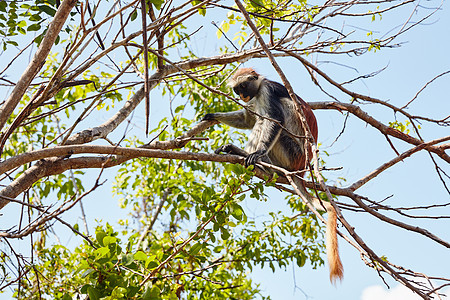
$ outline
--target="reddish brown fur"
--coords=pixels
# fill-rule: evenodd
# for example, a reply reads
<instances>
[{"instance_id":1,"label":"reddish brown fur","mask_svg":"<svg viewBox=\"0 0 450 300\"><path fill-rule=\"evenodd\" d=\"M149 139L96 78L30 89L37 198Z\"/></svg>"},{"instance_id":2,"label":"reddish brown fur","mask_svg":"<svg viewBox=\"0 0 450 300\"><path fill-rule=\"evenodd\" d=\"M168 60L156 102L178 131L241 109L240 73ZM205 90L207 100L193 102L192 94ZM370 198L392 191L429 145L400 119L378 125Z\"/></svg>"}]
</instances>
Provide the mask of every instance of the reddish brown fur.
<instances>
[{"instance_id":1,"label":"reddish brown fur","mask_svg":"<svg viewBox=\"0 0 450 300\"><path fill-rule=\"evenodd\" d=\"M338 246L337 235L337 218L335 210L330 205L330 209L327 209L328 213L326 239L327 254L329 266L329 270L330 282L335 283L337 279L342 280L343 278L343 267L342 263L340 259Z\"/></svg>"},{"instance_id":2,"label":"reddish brown fur","mask_svg":"<svg viewBox=\"0 0 450 300\"><path fill-rule=\"evenodd\" d=\"M232 79L236 80L240 77L244 75L252 75L259 76L259 74L252 68L239 68L232 77Z\"/></svg>"},{"instance_id":3,"label":"reddish brown fur","mask_svg":"<svg viewBox=\"0 0 450 300\"><path fill-rule=\"evenodd\" d=\"M302 101L301 107L302 107L308 126L313 137L315 142L317 142L318 136L318 127L316 119L314 114L311 108L310 107L306 102ZM312 158L312 150L310 146L308 146L307 153L307 157L304 155L301 156L297 163L295 167L295 170L305 170L307 165ZM308 162L307 163L306 158L308 158ZM299 118L300 120L300 115Z\"/></svg>"}]
</instances>

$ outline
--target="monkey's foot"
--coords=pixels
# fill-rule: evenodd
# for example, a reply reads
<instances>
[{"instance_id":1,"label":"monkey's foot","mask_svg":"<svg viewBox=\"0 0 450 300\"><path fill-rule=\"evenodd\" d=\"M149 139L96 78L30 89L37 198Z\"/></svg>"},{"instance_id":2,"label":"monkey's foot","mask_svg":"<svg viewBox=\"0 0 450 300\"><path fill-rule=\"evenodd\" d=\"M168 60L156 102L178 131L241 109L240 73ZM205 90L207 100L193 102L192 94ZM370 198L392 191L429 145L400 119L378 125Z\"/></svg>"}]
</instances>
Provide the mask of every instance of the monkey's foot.
<instances>
[{"instance_id":1,"label":"monkey's foot","mask_svg":"<svg viewBox=\"0 0 450 300\"><path fill-rule=\"evenodd\" d=\"M244 163L247 168L250 165L256 165L257 162L263 160L263 159L266 155L266 151L262 150L259 150L248 155L245 159Z\"/></svg>"}]
</instances>

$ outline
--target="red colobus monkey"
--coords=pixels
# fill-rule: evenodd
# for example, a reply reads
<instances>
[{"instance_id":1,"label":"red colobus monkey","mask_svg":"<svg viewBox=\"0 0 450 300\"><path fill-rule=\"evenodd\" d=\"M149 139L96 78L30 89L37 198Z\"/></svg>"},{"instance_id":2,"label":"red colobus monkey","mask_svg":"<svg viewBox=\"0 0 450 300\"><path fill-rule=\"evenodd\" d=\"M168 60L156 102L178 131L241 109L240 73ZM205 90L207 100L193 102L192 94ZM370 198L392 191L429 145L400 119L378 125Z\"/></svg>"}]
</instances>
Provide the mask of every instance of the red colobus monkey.
<instances>
[{"instance_id":1,"label":"red colobus monkey","mask_svg":"<svg viewBox=\"0 0 450 300\"><path fill-rule=\"evenodd\" d=\"M252 129L245 151L231 144L222 146L214 152L219 153L223 152L245 156L245 162L246 166L256 164L259 160L267 162L283 168L289 171L304 171L312 156L311 149L305 149L305 141L294 136L304 136L305 133L298 114L286 88L282 84L266 79L250 68L241 68L234 75L228 83L247 105L248 109L231 112L206 114L202 120L215 120L233 127L243 129ZM307 197L309 202L319 209L325 208L328 214L326 239L327 253L330 271L330 279L333 283L337 279L343 279L343 267L339 255L337 237L337 219L335 209L327 202L321 202L307 193L301 180L297 179L297 185ZM309 127L314 138L317 142L318 131L317 121L309 105L298 97Z\"/></svg>"}]
</instances>

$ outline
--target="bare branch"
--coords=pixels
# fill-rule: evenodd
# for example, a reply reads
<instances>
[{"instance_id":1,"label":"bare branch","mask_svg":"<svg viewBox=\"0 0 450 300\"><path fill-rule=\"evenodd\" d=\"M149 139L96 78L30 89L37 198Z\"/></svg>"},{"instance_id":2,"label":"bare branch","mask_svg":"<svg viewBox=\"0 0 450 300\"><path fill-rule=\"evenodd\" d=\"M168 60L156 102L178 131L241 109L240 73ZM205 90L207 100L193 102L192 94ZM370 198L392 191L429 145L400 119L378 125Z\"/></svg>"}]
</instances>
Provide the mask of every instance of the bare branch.
<instances>
[{"instance_id":1,"label":"bare branch","mask_svg":"<svg viewBox=\"0 0 450 300\"><path fill-rule=\"evenodd\" d=\"M358 106L352 104L337 102L309 102L310 106L314 109L334 109L340 111L344 110L349 112L360 119L366 122L381 132L382 134L392 136L401 140L407 143L418 146L424 143L419 139L415 138L400 131L391 127L385 125L380 122L365 112ZM439 146L429 145L431 146L426 145L425 149L438 155L442 159L450 164L450 156L444 152L447 146L443 145Z\"/></svg>"}]
</instances>

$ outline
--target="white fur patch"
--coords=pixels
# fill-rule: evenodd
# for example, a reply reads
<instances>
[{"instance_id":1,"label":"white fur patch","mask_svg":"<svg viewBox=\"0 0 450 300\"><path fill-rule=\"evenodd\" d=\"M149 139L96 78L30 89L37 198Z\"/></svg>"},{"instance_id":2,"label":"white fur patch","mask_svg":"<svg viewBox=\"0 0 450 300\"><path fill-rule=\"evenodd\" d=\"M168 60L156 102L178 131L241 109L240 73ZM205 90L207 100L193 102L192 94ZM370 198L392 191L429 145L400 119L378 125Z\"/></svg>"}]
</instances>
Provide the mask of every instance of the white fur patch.
<instances>
[{"instance_id":1,"label":"white fur patch","mask_svg":"<svg viewBox=\"0 0 450 300\"><path fill-rule=\"evenodd\" d=\"M247 74L236 77L233 77L228 80L227 86L233 88L242 83L243 82L247 81L249 77L253 77L255 75L250 74ZM258 84L258 86L259 86L264 78L263 76L259 75L257 80L254 82Z\"/></svg>"}]
</instances>

